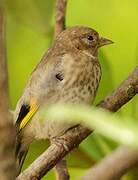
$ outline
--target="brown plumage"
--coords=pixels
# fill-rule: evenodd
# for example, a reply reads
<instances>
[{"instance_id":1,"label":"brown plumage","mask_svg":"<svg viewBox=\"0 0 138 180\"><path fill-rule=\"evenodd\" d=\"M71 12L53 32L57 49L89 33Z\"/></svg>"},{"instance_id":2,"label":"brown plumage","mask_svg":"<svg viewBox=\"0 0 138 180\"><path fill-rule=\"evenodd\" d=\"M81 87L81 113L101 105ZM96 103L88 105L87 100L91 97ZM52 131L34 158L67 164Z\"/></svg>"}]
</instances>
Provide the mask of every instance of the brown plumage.
<instances>
[{"instance_id":1,"label":"brown plumage","mask_svg":"<svg viewBox=\"0 0 138 180\"><path fill-rule=\"evenodd\" d=\"M15 115L17 131L17 143L16 150L17 166L19 166L19 172L20 170L30 144L34 139L51 139L59 136L74 125L70 122L58 122L54 120L43 118L40 115L43 110L48 106L55 103L72 103L91 104L95 97L96 93L101 77L101 69L99 61L97 56L99 47L113 42L109 40L100 37L98 33L94 30L90 28L80 26L82 27L73 27L66 30L61 33L36 67L33 72L20 99L17 104Z\"/></svg>"}]
</instances>

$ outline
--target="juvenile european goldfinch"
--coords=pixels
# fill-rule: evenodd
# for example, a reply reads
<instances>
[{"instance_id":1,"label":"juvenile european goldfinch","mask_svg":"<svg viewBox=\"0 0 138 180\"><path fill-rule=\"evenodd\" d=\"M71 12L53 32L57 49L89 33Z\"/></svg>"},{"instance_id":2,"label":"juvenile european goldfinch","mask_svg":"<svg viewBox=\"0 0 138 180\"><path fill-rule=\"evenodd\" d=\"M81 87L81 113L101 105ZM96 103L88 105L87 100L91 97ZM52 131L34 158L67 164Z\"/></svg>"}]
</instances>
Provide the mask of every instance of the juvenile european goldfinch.
<instances>
[{"instance_id":1,"label":"juvenile european goldfinch","mask_svg":"<svg viewBox=\"0 0 138 180\"><path fill-rule=\"evenodd\" d=\"M36 67L32 73L30 77L23 93L17 104L15 112L16 126L17 130L16 153L17 165L19 174L21 168L29 147L33 140L46 139L50 139L58 137L74 125L70 122L61 122L51 119L43 119L39 115L42 109L47 107L52 104L59 103L68 103L91 104L95 97L96 93L101 77L101 69L100 64L98 60L98 49L102 46L113 43L112 41L101 37L99 35L95 30L87 27L80 26L76 27L69 28L64 31L57 37L52 46L45 54L40 62Z\"/></svg>"}]
</instances>

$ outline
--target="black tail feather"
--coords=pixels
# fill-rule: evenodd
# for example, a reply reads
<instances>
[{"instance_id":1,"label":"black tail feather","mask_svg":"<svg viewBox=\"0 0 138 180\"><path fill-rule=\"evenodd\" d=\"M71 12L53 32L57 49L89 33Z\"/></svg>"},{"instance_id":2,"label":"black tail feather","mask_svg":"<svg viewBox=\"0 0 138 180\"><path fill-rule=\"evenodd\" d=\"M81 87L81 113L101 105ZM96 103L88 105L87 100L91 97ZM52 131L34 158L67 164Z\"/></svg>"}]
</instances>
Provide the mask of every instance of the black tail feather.
<instances>
[{"instance_id":1,"label":"black tail feather","mask_svg":"<svg viewBox=\"0 0 138 180\"><path fill-rule=\"evenodd\" d=\"M17 156L16 159L16 167L17 171L16 175L17 177L20 173L25 159L28 151L28 148L27 150L21 151L19 151Z\"/></svg>"},{"instance_id":2,"label":"black tail feather","mask_svg":"<svg viewBox=\"0 0 138 180\"><path fill-rule=\"evenodd\" d=\"M29 145L27 146L23 146L22 138L21 131L18 133L17 132L16 144L15 151L16 165L17 172L16 175L18 176L21 171L22 167L28 151L29 147Z\"/></svg>"}]
</instances>

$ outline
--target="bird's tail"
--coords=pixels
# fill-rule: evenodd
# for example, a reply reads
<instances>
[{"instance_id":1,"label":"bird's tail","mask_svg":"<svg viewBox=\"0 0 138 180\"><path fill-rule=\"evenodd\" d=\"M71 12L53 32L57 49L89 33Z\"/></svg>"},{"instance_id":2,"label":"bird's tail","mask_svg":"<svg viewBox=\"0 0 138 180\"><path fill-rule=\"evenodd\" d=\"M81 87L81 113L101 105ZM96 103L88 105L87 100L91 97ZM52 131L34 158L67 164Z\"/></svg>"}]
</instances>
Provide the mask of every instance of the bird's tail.
<instances>
[{"instance_id":1,"label":"bird's tail","mask_svg":"<svg viewBox=\"0 0 138 180\"><path fill-rule=\"evenodd\" d=\"M20 173L25 159L29 148L29 146L24 147L22 146L22 142L20 136L17 136L16 143L15 151L16 165L17 173L16 171L16 175L17 177Z\"/></svg>"}]
</instances>

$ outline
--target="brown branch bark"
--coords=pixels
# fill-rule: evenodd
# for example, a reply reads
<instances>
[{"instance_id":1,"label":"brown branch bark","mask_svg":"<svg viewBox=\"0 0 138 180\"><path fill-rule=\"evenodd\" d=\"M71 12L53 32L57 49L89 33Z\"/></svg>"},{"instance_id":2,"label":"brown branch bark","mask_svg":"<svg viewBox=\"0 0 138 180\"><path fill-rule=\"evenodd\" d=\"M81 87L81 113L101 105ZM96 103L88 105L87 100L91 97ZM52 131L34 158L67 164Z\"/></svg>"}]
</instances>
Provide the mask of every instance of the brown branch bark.
<instances>
[{"instance_id":1,"label":"brown branch bark","mask_svg":"<svg viewBox=\"0 0 138 180\"><path fill-rule=\"evenodd\" d=\"M56 0L55 11L55 39L58 34L59 34L66 28L65 21L66 12L67 0ZM56 173L56 179L59 180L69 180L69 175L67 165L65 161L66 160L61 160L61 161L57 163L55 167Z\"/></svg>"},{"instance_id":2,"label":"brown branch bark","mask_svg":"<svg viewBox=\"0 0 138 180\"><path fill-rule=\"evenodd\" d=\"M120 84L121 85L110 94L102 101L99 104L100 107L107 109L110 111L115 112L122 107L123 104L125 104L135 96L138 92L138 66L136 66L135 70L131 73L127 79Z\"/></svg>"},{"instance_id":3,"label":"brown branch bark","mask_svg":"<svg viewBox=\"0 0 138 180\"><path fill-rule=\"evenodd\" d=\"M56 0L56 4L55 13L56 11L55 20L55 37L62 32L65 28L65 20L66 10L67 0Z\"/></svg>"},{"instance_id":4,"label":"brown branch bark","mask_svg":"<svg viewBox=\"0 0 138 180\"><path fill-rule=\"evenodd\" d=\"M55 167L57 174L56 175L56 179L59 180L69 180L69 173L67 167L66 160L62 160L58 162Z\"/></svg>"},{"instance_id":5,"label":"brown branch bark","mask_svg":"<svg viewBox=\"0 0 138 180\"><path fill-rule=\"evenodd\" d=\"M8 90L7 71L6 60L5 41L5 24L4 13L3 9L0 8L0 77L1 75L0 80L0 179L5 180L10 180L15 179L15 170L14 151L14 144L15 136L14 129L11 118L8 112Z\"/></svg>"},{"instance_id":6,"label":"brown branch bark","mask_svg":"<svg viewBox=\"0 0 138 180\"><path fill-rule=\"evenodd\" d=\"M79 125L79 126L70 130L65 134L61 137L59 141L61 145L52 144L44 153L29 166L29 168L19 175L18 180L26 179L27 178L28 180L34 177L37 179L39 179L45 174L52 168L66 155L75 147L77 147L81 141L85 139L91 132L92 131L88 129ZM108 110L115 111L116 111L129 101L130 99L136 95L135 87L138 85L138 68L137 66L131 74L130 74L128 78L121 83L119 87L115 90L101 102L98 106L102 107ZM133 161L137 161L137 159L133 159ZM125 173L124 170L123 173ZM133 150L132 153L133 155Z\"/></svg>"},{"instance_id":7,"label":"brown branch bark","mask_svg":"<svg viewBox=\"0 0 138 180\"><path fill-rule=\"evenodd\" d=\"M134 167L138 164L138 150L135 150L130 148L126 146L121 146L111 154L104 158L101 162L94 166L89 170L88 171L82 178L82 180L91 180L92 178L95 180L119 180L122 176L124 174L130 169Z\"/></svg>"}]
</instances>

